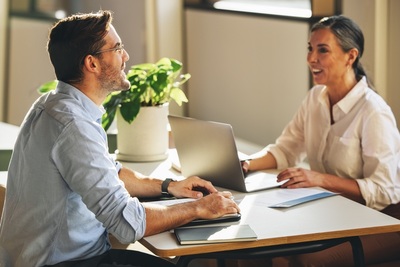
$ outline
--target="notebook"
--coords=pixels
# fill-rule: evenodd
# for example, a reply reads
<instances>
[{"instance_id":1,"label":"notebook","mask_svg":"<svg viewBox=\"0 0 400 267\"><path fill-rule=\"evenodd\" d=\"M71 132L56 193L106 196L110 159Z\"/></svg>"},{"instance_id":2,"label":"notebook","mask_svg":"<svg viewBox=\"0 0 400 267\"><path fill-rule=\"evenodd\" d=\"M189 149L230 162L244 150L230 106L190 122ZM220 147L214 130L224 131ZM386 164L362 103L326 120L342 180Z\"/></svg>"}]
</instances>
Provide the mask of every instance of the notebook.
<instances>
[{"instance_id":1,"label":"notebook","mask_svg":"<svg viewBox=\"0 0 400 267\"><path fill-rule=\"evenodd\" d=\"M277 170L274 174L269 171L260 171L248 173L245 178L238 154L232 127L228 124L169 115L169 121L180 164L182 174L186 177L196 175L206 180L212 181L213 185L242 192L249 192L278 187L283 183L277 183Z\"/></svg>"},{"instance_id":2,"label":"notebook","mask_svg":"<svg viewBox=\"0 0 400 267\"><path fill-rule=\"evenodd\" d=\"M252 241L257 240L257 235L249 225L231 225L229 226L216 226L204 227L182 228L178 228L174 230L174 232L178 241L181 245L200 244L216 243L227 242L235 242Z\"/></svg>"}]
</instances>

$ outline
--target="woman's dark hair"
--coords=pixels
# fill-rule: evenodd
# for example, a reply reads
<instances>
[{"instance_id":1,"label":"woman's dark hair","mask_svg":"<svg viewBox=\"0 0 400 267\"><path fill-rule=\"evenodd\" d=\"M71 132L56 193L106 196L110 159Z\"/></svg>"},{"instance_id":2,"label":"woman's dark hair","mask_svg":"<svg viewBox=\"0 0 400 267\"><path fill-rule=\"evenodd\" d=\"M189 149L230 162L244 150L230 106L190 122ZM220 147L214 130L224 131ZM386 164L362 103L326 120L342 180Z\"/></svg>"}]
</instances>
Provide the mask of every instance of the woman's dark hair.
<instances>
[{"instance_id":1,"label":"woman's dark hair","mask_svg":"<svg viewBox=\"0 0 400 267\"><path fill-rule=\"evenodd\" d=\"M108 32L112 19L112 15L110 11L101 11L94 13L73 15L57 22L50 31L47 47L51 61L54 67L56 76L58 80L68 83L73 83L80 82L83 76L82 67L84 59L88 54L93 54L104 46L105 42L104 38Z\"/></svg>"},{"instance_id":2,"label":"woman's dark hair","mask_svg":"<svg viewBox=\"0 0 400 267\"><path fill-rule=\"evenodd\" d=\"M361 76L366 76L369 87L374 88L366 73L360 61L364 51L364 36L362 31L358 25L354 21L344 16L340 15L338 16L333 16L324 18L319 21L312 26L311 31L312 32L319 29L324 29L328 28L335 35L337 39L339 44L344 52L347 52L354 48L358 50L359 54L352 66L354 70L356 76L357 82L363 77Z\"/></svg>"}]
</instances>

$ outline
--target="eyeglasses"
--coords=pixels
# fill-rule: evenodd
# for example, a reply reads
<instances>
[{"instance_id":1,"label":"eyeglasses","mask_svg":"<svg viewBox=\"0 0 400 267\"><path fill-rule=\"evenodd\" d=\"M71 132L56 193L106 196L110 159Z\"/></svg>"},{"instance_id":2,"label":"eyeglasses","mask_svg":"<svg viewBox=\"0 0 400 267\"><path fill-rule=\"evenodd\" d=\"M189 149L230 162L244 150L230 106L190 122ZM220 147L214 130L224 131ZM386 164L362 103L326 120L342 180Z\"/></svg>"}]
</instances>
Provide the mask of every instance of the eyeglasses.
<instances>
[{"instance_id":1,"label":"eyeglasses","mask_svg":"<svg viewBox=\"0 0 400 267\"><path fill-rule=\"evenodd\" d=\"M121 54L124 49L124 45L122 44L118 46L117 47L103 50L98 51L93 54L93 55L97 55L103 53L113 51L117 52Z\"/></svg>"}]
</instances>

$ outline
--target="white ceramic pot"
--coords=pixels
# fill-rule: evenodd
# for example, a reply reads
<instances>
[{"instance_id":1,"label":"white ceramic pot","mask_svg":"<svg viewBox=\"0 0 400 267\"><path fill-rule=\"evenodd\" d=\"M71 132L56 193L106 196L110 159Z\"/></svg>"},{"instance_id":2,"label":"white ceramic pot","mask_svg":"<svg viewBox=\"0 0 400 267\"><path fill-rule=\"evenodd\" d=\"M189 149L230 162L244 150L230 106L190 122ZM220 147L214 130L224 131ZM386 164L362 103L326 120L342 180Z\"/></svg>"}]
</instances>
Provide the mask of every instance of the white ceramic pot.
<instances>
[{"instance_id":1,"label":"white ceramic pot","mask_svg":"<svg viewBox=\"0 0 400 267\"><path fill-rule=\"evenodd\" d=\"M165 160L168 156L168 144L169 140L168 131L168 121L169 105L165 104L161 106L145 107L141 107L138 115L132 123L132 124L127 123L122 117L119 111L117 113L117 127L118 131L117 138L117 147L116 156L118 160L138 162L155 161Z\"/></svg>"}]
</instances>

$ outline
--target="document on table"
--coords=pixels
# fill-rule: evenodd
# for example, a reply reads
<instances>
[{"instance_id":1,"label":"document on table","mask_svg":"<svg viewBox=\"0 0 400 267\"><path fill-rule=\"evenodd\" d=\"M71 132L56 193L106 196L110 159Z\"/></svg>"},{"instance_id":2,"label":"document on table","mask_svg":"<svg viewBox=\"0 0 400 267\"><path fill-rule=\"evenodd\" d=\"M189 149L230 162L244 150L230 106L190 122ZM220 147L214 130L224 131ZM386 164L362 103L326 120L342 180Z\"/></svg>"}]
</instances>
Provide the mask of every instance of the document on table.
<instances>
[{"instance_id":1,"label":"document on table","mask_svg":"<svg viewBox=\"0 0 400 267\"><path fill-rule=\"evenodd\" d=\"M257 195L254 200L254 204L274 208L286 208L290 207L311 201L336 195L337 194L326 190L313 188L307 188L287 189L281 188L281 189L266 191Z\"/></svg>"}]
</instances>

